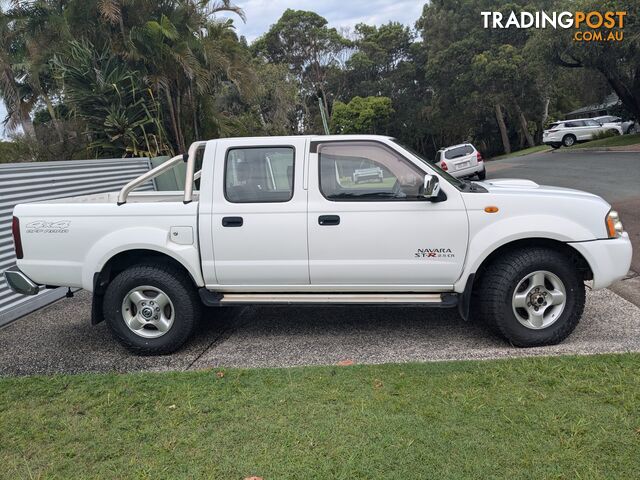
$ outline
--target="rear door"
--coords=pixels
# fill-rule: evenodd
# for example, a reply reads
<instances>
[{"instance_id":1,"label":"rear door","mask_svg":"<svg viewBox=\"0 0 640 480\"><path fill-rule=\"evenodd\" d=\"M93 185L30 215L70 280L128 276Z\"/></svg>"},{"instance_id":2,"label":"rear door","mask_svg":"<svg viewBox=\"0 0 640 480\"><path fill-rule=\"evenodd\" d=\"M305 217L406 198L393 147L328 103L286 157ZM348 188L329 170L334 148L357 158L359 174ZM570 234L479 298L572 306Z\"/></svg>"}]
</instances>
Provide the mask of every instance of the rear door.
<instances>
[{"instance_id":1,"label":"rear door","mask_svg":"<svg viewBox=\"0 0 640 480\"><path fill-rule=\"evenodd\" d=\"M608 128L604 126L600 123L594 120L586 120L585 123L586 128L589 133L589 139L591 139L595 136L609 129L610 127Z\"/></svg>"},{"instance_id":2,"label":"rear door","mask_svg":"<svg viewBox=\"0 0 640 480\"><path fill-rule=\"evenodd\" d=\"M218 284L237 286L256 291L263 287L278 285L304 285L309 283L307 236L307 191L303 189L303 169L307 138L288 138L284 140L274 137L248 141L236 140L218 140L214 170L214 184L212 224L212 232L215 270Z\"/></svg>"},{"instance_id":3,"label":"rear door","mask_svg":"<svg viewBox=\"0 0 640 480\"><path fill-rule=\"evenodd\" d=\"M445 160L448 166L448 172L454 174L477 166L477 157L474 148L470 145L462 145L446 150L444 153Z\"/></svg>"},{"instance_id":4,"label":"rear door","mask_svg":"<svg viewBox=\"0 0 640 480\"><path fill-rule=\"evenodd\" d=\"M577 140L589 140L592 135L590 128L586 125L584 121L580 120L576 120L569 122L565 122L565 127L569 129L567 133L575 134Z\"/></svg>"}]
</instances>

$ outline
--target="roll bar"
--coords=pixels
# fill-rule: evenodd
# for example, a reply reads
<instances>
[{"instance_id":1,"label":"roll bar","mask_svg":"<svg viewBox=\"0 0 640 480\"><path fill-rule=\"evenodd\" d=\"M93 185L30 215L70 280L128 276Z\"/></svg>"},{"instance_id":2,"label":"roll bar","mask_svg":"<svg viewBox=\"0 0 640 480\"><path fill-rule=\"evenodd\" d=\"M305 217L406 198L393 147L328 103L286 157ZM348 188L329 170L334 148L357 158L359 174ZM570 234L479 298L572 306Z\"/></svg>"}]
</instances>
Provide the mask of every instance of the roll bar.
<instances>
[{"instance_id":1,"label":"roll bar","mask_svg":"<svg viewBox=\"0 0 640 480\"><path fill-rule=\"evenodd\" d=\"M187 155L177 155L126 184L120 191L118 195L117 204L122 205L126 203L128 196L132 190L144 183L152 179L169 170L182 161L186 161L187 165L185 179L185 186L183 203L187 204L192 201L193 193L193 185L194 181L200 178L201 172L195 172L196 153L206 145L206 141L199 141L191 144Z\"/></svg>"}]
</instances>

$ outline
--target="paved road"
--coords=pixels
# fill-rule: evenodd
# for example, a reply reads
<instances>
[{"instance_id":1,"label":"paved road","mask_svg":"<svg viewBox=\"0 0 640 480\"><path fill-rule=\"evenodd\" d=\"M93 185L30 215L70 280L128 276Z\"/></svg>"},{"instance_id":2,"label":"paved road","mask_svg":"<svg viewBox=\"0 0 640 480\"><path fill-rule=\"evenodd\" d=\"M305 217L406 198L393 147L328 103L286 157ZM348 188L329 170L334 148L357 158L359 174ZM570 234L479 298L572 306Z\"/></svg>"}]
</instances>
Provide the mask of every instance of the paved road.
<instances>
[{"instance_id":1,"label":"paved road","mask_svg":"<svg viewBox=\"0 0 640 480\"><path fill-rule=\"evenodd\" d=\"M487 162L488 178L526 178L542 184L585 190L601 196L606 200L620 213L623 223L631 238L634 246L634 255L631 270L640 273L640 152L629 153L607 152L569 152L561 150L496 161Z\"/></svg>"}]
</instances>

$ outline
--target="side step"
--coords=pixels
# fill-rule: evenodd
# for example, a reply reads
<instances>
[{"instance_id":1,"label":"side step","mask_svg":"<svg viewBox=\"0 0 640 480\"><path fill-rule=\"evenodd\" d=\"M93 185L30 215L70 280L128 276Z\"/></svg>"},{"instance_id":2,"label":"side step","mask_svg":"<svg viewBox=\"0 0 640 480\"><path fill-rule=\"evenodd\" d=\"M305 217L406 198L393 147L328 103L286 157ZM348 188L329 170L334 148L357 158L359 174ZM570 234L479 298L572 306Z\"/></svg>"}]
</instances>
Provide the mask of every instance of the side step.
<instances>
[{"instance_id":1,"label":"side step","mask_svg":"<svg viewBox=\"0 0 640 480\"><path fill-rule=\"evenodd\" d=\"M414 305L436 307L455 307L459 301L457 295L448 293L370 293L226 293L212 292L202 288L199 292L203 303L208 306L259 304L276 305Z\"/></svg>"}]
</instances>

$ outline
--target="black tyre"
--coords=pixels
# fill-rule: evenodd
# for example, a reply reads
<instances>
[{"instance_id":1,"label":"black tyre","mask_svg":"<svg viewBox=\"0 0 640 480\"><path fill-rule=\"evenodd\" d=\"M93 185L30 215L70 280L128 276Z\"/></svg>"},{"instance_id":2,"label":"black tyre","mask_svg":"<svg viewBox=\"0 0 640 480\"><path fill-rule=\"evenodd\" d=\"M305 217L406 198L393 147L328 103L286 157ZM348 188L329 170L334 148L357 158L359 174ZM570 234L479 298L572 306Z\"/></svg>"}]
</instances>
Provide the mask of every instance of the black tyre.
<instances>
[{"instance_id":1,"label":"black tyre","mask_svg":"<svg viewBox=\"0 0 640 480\"><path fill-rule=\"evenodd\" d=\"M606 131L608 132L607 133L612 136L618 136L622 134L616 129L610 129Z\"/></svg>"},{"instance_id":2,"label":"black tyre","mask_svg":"<svg viewBox=\"0 0 640 480\"><path fill-rule=\"evenodd\" d=\"M117 275L111 282L106 291L103 304L104 316L115 338L128 349L140 355L155 355L172 353L179 349L191 335L200 319L202 305L191 280L183 271L168 265L134 265Z\"/></svg>"},{"instance_id":3,"label":"black tyre","mask_svg":"<svg viewBox=\"0 0 640 480\"><path fill-rule=\"evenodd\" d=\"M573 134L569 134L564 136L562 140L562 144L566 147L570 147L574 145L576 142L576 138Z\"/></svg>"},{"instance_id":4,"label":"black tyre","mask_svg":"<svg viewBox=\"0 0 640 480\"><path fill-rule=\"evenodd\" d=\"M477 176L480 181L481 179L481 181L486 179L486 170L483 169L483 170L477 173Z\"/></svg>"},{"instance_id":5,"label":"black tyre","mask_svg":"<svg viewBox=\"0 0 640 480\"><path fill-rule=\"evenodd\" d=\"M495 260L483 273L474 296L479 317L514 345L520 347L529 347L558 344L575 329L583 312L585 301L585 285L575 266L567 256L553 249L541 248L531 248L511 252Z\"/></svg>"}]
</instances>

